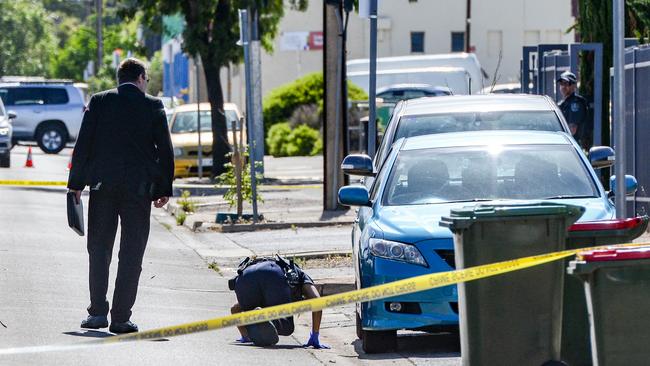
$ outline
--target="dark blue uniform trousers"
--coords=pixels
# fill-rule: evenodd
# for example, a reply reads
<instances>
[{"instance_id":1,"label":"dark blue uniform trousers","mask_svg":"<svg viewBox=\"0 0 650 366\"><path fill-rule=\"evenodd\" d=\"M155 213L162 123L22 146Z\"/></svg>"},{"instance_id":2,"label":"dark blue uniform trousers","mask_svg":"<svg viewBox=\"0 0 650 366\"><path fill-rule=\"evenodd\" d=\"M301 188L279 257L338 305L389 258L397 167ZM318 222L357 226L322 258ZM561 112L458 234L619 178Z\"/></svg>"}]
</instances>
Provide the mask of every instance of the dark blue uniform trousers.
<instances>
[{"instance_id":1,"label":"dark blue uniform trousers","mask_svg":"<svg viewBox=\"0 0 650 366\"><path fill-rule=\"evenodd\" d=\"M253 310L257 307L263 308L292 302L291 290L287 282L284 271L273 261L265 261L247 267L237 278L235 285L235 291L238 302L243 311ZM294 330L294 326L293 317L290 317L272 321L279 335L286 336L291 335Z\"/></svg>"}]
</instances>

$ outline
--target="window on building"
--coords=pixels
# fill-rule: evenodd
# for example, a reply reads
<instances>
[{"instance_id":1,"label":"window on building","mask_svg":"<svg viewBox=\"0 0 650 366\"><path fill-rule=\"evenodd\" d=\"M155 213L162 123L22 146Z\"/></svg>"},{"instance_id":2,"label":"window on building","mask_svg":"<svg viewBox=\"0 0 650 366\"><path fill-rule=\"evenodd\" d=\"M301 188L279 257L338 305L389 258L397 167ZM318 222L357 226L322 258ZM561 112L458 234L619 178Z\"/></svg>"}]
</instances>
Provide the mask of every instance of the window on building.
<instances>
[{"instance_id":1,"label":"window on building","mask_svg":"<svg viewBox=\"0 0 650 366\"><path fill-rule=\"evenodd\" d=\"M424 37L425 33L423 32L411 32L411 53L424 53Z\"/></svg>"},{"instance_id":2,"label":"window on building","mask_svg":"<svg viewBox=\"0 0 650 366\"><path fill-rule=\"evenodd\" d=\"M452 32L451 35L451 52L463 52L465 49L465 33L463 32Z\"/></svg>"}]
</instances>

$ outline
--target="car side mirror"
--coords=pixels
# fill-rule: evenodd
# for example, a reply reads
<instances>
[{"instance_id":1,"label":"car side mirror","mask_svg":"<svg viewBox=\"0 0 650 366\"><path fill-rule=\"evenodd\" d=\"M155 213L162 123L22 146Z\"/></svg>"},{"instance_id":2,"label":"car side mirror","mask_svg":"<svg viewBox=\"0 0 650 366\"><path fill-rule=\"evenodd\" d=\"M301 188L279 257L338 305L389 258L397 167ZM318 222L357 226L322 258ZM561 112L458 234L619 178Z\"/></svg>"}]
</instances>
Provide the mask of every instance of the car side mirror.
<instances>
[{"instance_id":1,"label":"car side mirror","mask_svg":"<svg viewBox=\"0 0 650 366\"><path fill-rule=\"evenodd\" d=\"M347 156L346 156L341 164L341 168L344 173L350 175L373 176L375 175L372 160L368 155L362 154L352 154Z\"/></svg>"},{"instance_id":2,"label":"car side mirror","mask_svg":"<svg viewBox=\"0 0 650 366\"><path fill-rule=\"evenodd\" d=\"M340 188L338 194L338 202L343 205L348 206L371 206L368 189L364 186L360 185L351 185L349 186L345 186Z\"/></svg>"},{"instance_id":3,"label":"car side mirror","mask_svg":"<svg viewBox=\"0 0 650 366\"><path fill-rule=\"evenodd\" d=\"M635 194L638 188L638 183L635 177L631 175L626 175L625 178L625 194L627 195L631 195ZM611 175L610 180L611 194L614 195L616 191L616 175Z\"/></svg>"},{"instance_id":4,"label":"car side mirror","mask_svg":"<svg viewBox=\"0 0 650 366\"><path fill-rule=\"evenodd\" d=\"M615 161L615 154L614 150L610 147L606 146L595 146L589 149L588 157L591 164L594 169L599 169L611 167Z\"/></svg>"},{"instance_id":5,"label":"car side mirror","mask_svg":"<svg viewBox=\"0 0 650 366\"><path fill-rule=\"evenodd\" d=\"M13 120L13 119L17 118L17 114L16 113L12 111L8 111L7 113L8 117L9 120Z\"/></svg>"}]
</instances>

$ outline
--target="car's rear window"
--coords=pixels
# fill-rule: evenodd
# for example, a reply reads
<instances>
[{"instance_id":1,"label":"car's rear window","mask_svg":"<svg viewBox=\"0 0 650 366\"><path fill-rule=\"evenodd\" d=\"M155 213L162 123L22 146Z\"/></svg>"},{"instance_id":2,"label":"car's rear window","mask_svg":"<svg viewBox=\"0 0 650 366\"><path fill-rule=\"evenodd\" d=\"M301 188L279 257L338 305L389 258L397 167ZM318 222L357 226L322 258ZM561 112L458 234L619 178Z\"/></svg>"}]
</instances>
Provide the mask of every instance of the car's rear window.
<instances>
[{"instance_id":1,"label":"car's rear window","mask_svg":"<svg viewBox=\"0 0 650 366\"><path fill-rule=\"evenodd\" d=\"M537 145L509 146L496 145L492 146L458 148L436 148L404 151L400 152L391 170L384 193L384 205L405 205L439 203L461 201L508 199L544 199L598 197L598 191L585 166L572 145Z\"/></svg>"},{"instance_id":2,"label":"car's rear window","mask_svg":"<svg viewBox=\"0 0 650 366\"><path fill-rule=\"evenodd\" d=\"M441 133L488 130L527 130L550 131L562 131L562 125L554 111L500 111L496 112L472 112L401 116L393 142L400 138Z\"/></svg>"}]
</instances>

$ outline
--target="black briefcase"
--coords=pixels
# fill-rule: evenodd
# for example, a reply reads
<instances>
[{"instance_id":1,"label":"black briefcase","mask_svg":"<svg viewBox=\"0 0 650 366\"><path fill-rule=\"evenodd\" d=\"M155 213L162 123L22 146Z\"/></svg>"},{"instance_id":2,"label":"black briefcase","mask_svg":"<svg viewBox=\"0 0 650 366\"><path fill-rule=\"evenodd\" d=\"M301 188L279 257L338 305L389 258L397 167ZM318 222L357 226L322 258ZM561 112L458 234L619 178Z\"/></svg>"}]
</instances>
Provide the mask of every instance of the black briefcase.
<instances>
[{"instance_id":1,"label":"black briefcase","mask_svg":"<svg viewBox=\"0 0 650 366\"><path fill-rule=\"evenodd\" d=\"M81 236L84 236L84 229L83 208L82 201L76 198L75 192L67 192L67 211L68 223L70 227L74 231Z\"/></svg>"}]
</instances>

